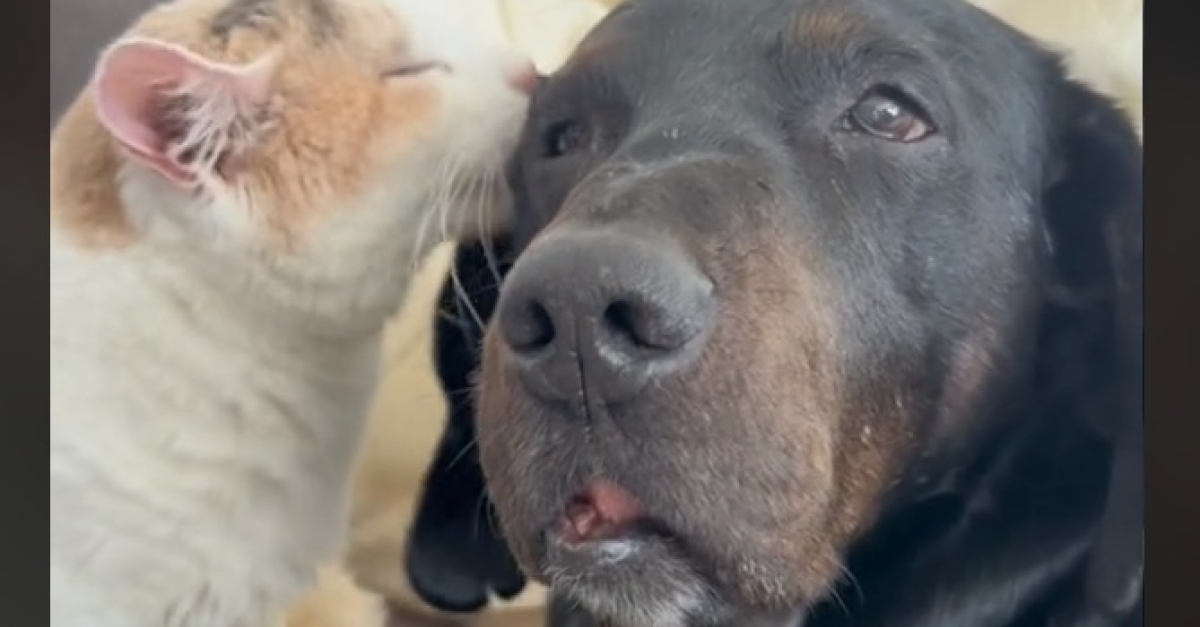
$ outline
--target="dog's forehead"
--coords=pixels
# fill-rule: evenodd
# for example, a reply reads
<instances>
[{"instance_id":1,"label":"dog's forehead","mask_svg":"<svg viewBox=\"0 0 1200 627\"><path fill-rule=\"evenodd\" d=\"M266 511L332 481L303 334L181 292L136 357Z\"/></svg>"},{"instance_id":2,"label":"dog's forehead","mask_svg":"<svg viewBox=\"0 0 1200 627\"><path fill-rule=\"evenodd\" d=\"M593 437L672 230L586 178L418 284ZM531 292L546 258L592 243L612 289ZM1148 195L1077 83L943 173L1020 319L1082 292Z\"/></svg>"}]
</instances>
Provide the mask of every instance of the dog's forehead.
<instances>
[{"instance_id":1,"label":"dog's forehead","mask_svg":"<svg viewBox=\"0 0 1200 627\"><path fill-rule=\"evenodd\" d=\"M961 139L980 161L1007 160L1039 151L1052 96L1046 89L1056 68L1030 40L987 13L961 0L633 0L610 13L582 42L558 74L542 100L548 110L578 106L605 108L605 102L622 101L637 111L632 124L653 134L690 124L693 140L709 142L739 137L746 141L773 131L768 122L789 103L851 97L853 90L870 87L861 76L899 77L898 67L921 82L927 95L939 101L941 112L965 119Z\"/></svg>"},{"instance_id":2,"label":"dog's forehead","mask_svg":"<svg viewBox=\"0 0 1200 627\"><path fill-rule=\"evenodd\" d=\"M831 53L868 49L873 45L922 53L931 64L940 64L968 76L1019 65L1022 59L1007 53L1014 49L1013 33L999 21L963 0L686 0L631 0L610 13L581 43L564 69L591 67L601 61L606 70L645 86L662 85L664 81L703 72L711 85L713 72L746 72L769 65L769 51L792 47Z\"/></svg>"}]
</instances>

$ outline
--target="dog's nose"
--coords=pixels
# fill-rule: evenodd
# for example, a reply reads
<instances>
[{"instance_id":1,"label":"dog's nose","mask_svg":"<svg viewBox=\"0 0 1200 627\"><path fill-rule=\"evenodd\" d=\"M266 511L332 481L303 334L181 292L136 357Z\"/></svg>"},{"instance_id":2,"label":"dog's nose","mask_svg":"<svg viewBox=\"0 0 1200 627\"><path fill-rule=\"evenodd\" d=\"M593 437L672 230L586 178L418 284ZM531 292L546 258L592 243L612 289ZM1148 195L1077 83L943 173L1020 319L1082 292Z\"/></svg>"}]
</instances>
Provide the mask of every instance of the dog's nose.
<instances>
[{"instance_id":1,"label":"dog's nose","mask_svg":"<svg viewBox=\"0 0 1200 627\"><path fill-rule=\"evenodd\" d=\"M630 399L652 380L666 376L686 365L706 336L716 309L712 282L678 248L652 243L632 235L607 231L579 231L555 235L534 244L516 263L506 281L497 311L498 329L526 386L537 396L564 401L582 397L613 404Z\"/></svg>"}]
</instances>

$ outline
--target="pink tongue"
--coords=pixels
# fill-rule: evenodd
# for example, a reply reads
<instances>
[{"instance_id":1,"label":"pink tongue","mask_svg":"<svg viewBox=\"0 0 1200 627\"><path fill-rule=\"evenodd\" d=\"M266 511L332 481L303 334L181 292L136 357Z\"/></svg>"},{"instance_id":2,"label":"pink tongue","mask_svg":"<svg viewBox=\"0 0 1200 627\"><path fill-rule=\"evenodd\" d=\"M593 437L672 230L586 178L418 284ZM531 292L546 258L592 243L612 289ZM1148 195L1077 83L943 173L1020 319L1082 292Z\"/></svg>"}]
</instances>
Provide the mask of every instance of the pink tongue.
<instances>
[{"instance_id":1,"label":"pink tongue","mask_svg":"<svg viewBox=\"0 0 1200 627\"><path fill-rule=\"evenodd\" d=\"M567 507L565 515L564 536L568 542L579 543L606 539L617 536L644 514L640 504L632 494L609 482L603 481L596 481L591 483L573 499Z\"/></svg>"}]
</instances>

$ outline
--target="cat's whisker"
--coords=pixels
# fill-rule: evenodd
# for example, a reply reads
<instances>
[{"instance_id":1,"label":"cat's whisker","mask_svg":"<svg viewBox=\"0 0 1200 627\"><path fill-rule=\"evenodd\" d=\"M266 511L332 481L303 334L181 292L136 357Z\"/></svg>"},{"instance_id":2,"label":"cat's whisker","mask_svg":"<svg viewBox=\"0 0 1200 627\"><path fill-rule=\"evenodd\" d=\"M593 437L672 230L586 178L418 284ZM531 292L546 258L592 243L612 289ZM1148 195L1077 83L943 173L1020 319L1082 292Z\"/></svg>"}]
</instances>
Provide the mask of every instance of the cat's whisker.
<instances>
[{"instance_id":1,"label":"cat's whisker","mask_svg":"<svg viewBox=\"0 0 1200 627\"><path fill-rule=\"evenodd\" d=\"M464 222L468 222L468 216L472 215L472 211L476 198L478 184L480 176L476 176L466 180L460 190L460 194L457 200L461 210L459 219Z\"/></svg>"},{"instance_id":2,"label":"cat's whisker","mask_svg":"<svg viewBox=\"0 0 1200 627\"><path fill-rule=\"evenodd\" d=\"M459 160L452 158L450 172L445 184L445 193L439 208L439 242L444 242L450 239L448 220L452 207L461 203L463 194L462 169Z\"/></svg>"},{"instance_id":3,"label":"cat's whisker","mask_svg":"<svg viewBox=\"0 0 1200 627\"><path fill-rule=\"evenodd\" d=\"M470 297L462 283L455 267L451 265L450 274L451 281L456 293L456 297L469 314L479 330L485 329L485 324L481 316L472 303Z\"/></svg>"},{"instance_id":4,"label":"cat's whisker","mask_svg":"<svg viewBox=\"0 0 1200 627\"><path fill-rule=\"evenodd\" d=\"M435 184L430 191L426 201L427 205L418 227L415 241L409 266L409 270L415 272L418 268L423 258L423 250L428 232L435 214L439 212L442 203L440 199L444 186ZM434 181L443 181L448 171L448 164L446 160L441 160L434 169Z\"/></svg>"},{"instance_id":5,"label":"cat's whisker","mask_svg":"<svg viewBox=\"0 0 1200 627\"><path fill-rule=\"evenodd\" d=\"M486 218L487 212L496 209L491 203L495 202L494 188L498 174L495 170L488 170L481 176L473 180L465 192L466 202L476 202L475 213L477 219L479 242L486 258L492 275L498 285L500 280L500 276L491 241L491 221ZM455 287L456 296L462 307L467 310L479 330L484 331L485 322L471 301L470 297L455 268L451 267L451 280Z\"/></svg>"},{"instance_id":6,"label":"cat's whisker","mask_svg":"<svg viewBox=\"0 0 1200 627\"><path fill-rule=\"evenodd\" d=\"M489 235L489 227L487 218L487 191L491 183L490 170L482 175L479 180L481 192L477 202L473 202L474 206L473 217L475 221L475 231L480 234L482 240L486 241Z\"/></svg>"},{"instance_id":7,"label":"cat's whisker","mask_svg":"<svg viewBox=\"0 0 1200 627\"><path fill-rule=\"evenodd\" d=\"M476 188L477 180L468 180L465 185L461 178L465 172L459 168L453 168L446 178L444 187L448 196L444 202L440 203L440 225L443 241L449 239L447 220L451 203L465 203L470 201L471 195ZM485 326L480 315L472 303L463 283L453 263L449 270L449 276L455 292L455 296L462 308L466 310L480 330Z\"/></svg>"},{"instance_id":8,"label":"cat's whisker","mask_svg":"<svg viewBox=\"0 0 1200 627\"><path fill-rule=\"evenodd\" d=\"M431 205L426 211L421 220L418 227L415 243L412 253L412 257L409 263L409 270L415 272L418 268L421 262L424 242L429 226L430 227L435 210Z\"/></svg>"},{"instance_id":9,"label":"cat's whisker","mask_svg":"<svg viewBox=\"0 0 1200 627\"><path fill-rule=\"evenodd\" d=\"M492 277L495 286L499 286L502 280L499 269L499 265L497 260L491 238L491 223L489 222L480 230L484 231L484 236L481 241L484 254L488 269ZM489 170L487 174L488 190L499 183L495 180L501 176L497 172Z\"/></svg>"}]
</instances>

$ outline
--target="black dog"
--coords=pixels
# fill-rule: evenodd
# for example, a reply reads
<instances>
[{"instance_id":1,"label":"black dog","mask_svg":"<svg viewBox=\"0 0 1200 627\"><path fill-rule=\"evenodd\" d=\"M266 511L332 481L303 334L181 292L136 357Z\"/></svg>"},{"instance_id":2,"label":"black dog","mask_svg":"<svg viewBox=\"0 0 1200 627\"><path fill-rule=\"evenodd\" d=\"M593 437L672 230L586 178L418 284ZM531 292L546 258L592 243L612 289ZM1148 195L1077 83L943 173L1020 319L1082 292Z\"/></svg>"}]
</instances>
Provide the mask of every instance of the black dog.
<instances>
[{"instance_id":1,"label":"black dog","mask_svg":"<svg viewBox=\"0 0 1200 627\"><path fill-rule=\"evenodd\" d=\"M475 523L483 470L501 529L518 562L558 596L622 627L661 625L956 626L1141 625L1142 586L1142 277L1141 148L1129 122L1110 102L1065 77L1058 59L992 17L955 0L640 0L620 7L597 27L538 95L510 173L521 220L506 247L504 288L498 291L478 248L464 247L457 262L475 309L492 318L480 354L471 320L439 332L440 371L449 391L458 391L480 364L476 409L461 395L426 493L421 516L457 511L444 523L417 525L410 571L424 596L477 607L489 588L511 595L521 580L487 523ZM460 554L455 579L431 577L433 550Z\"/></svg>"},{"instance_id":2,"label":"black dog","mask_svg":"<svg viewBox=\"0 0 1200 627\"><path fill-rule=\"evenodd\" d=\"M514 250L503 240L488 246L477 244L460 247L454 261L457 281L447 281L440 294L434 332L434 364L449 410L446 426L424 481L420 503L409 535L406 570L415 591L428 603L444 611L471 612L486 607L490 593L506 599L518 595L527 582L499 535L488 499L475 445L474 410L471 394L471 379L478 363L483 330L479 324L494 312L501 277L510 269Z\"/></svg>"}]
</instances>

